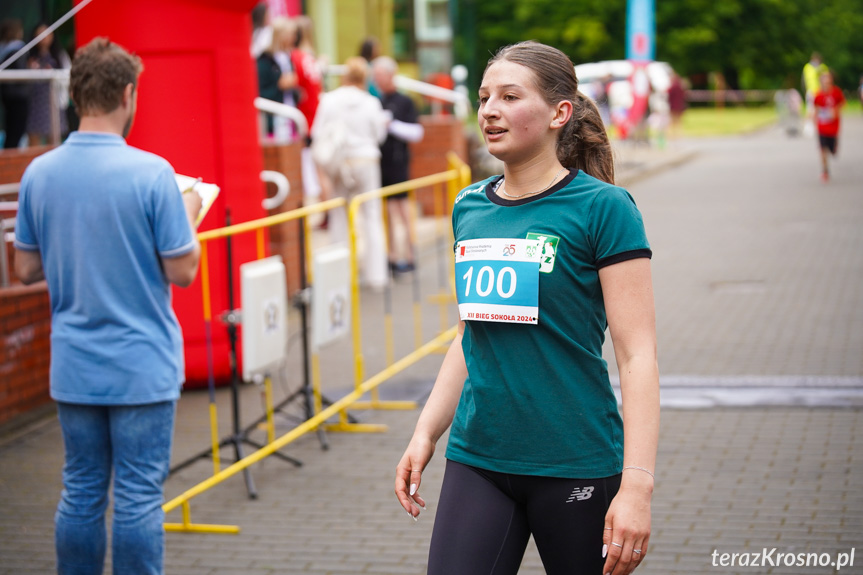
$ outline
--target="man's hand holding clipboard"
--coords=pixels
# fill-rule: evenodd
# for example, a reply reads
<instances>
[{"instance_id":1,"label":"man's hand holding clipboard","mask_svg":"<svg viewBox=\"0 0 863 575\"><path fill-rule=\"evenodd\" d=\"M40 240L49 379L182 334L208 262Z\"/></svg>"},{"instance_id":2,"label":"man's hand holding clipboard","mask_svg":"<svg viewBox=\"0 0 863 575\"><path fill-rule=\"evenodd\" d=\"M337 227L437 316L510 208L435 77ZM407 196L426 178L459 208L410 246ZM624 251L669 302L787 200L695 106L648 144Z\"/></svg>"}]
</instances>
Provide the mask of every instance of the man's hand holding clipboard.
<instances>
[{"instance_id":1,"label":"man's hand holding clipboard","mask_svg":"<svg viewBox=\"0 0 863 575\"><path fill-rule=\"evenodd\" d=\"M187 210L191 214L197 214L193 219L190 215L190 219L194 222L194 228L197 229L203 219L215 201L221 189L216 185L202 182L202 178L193 178L183 175L175 174L175 178L179 189L183 195Z\"/></svg>"}]
</instances>

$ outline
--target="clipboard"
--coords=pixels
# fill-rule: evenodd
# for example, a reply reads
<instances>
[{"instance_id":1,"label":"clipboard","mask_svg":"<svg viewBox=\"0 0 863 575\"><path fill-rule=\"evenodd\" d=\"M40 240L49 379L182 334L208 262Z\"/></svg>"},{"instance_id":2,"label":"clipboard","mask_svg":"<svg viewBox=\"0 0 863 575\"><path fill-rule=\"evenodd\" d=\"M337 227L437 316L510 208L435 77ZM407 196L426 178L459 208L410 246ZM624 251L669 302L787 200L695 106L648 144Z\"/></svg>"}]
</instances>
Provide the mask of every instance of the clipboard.
<instances>
[{"instance_id":1,"label":"clipboard","mask_svg":"<svg viewBox=\"0 0 863 575\"><path fill-rule=\"evenodd\" d=\"M193 178L185 175L175 174L175 178L180 192L184 194L194 191L198 193L202 199L202 207L195 221L195 229L199 226L218 196L220 189L217 185L203 182L201 178Z\"/></svg>"}]
</instances>

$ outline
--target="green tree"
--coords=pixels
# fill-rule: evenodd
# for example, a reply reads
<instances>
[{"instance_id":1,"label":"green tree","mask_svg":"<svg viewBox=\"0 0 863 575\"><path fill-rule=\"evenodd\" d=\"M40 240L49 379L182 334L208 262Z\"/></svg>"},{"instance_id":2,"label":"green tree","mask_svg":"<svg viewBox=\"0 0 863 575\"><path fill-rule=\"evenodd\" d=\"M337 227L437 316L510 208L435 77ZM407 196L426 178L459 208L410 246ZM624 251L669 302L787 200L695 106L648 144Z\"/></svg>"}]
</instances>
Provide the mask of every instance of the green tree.
<instances>
[{"instance_id":1,"label":"green tree","mask_svg":"<svg viewBox=\"0 0 863 575\"><path fill-rule=\"evenodd\" d=\"M803 65L812 51L820 51L829 65L837 69L841 77L852 77L855 66L861 70L861 31L863 24L863 0L737 0L677 0L657 3L657 58L668 61L683 74L688 75L710 72L721 72L732 87L749 88L777 88L789 83L796 85Z\"/></svg>"},{"instance_id":2,"label":"green tree","mask_svg":"<svg viewBox=\"0 0 863 575\"><path fill-rule=\"evenodd\" d=\"M846 90L857 87L860 76L863 72L863 0L832 0L825 2L818 0L798 0L803 6L806 14L804 32L800 50L802 59L798 61L798 67L802 69L802 63L807 61L812 50L820 52L826 64L837 73L838 85Z\"/></svg>"},{"instance_id":3,"label":"green tree","mask_svg":"<svg viewBox=\"0 0 863 575\"><path fill-rule=\"evenodd\" d=\"M813 50L821 52L826 63L837 72L839 84L847 88L855 86L863 67L863 0L656 0L656 59L667 61L684 76L705 76L711 72L720 72L731 86L742 88L778 88L784 85L798 85L802 67ZM457 61L468 64L471 89L475 91L488 58L501 46L528 39L535 39L561 48L575 63L624 58L626 0L461 0L453 2L457 29L455 48Z\"/></svg>"},{"instance_id":4,"label":"green tree","mask_svg":"<svg viewBox=\"0 0 863 575\"><path fill-rule=\"evenodd\" d=\"M536 40L559 48L576 63L623 58L625 53L625 22L626 0L497 0L493 2L478 0L463 0L458 2L454 18L456 25L456 40L454 47L456 60L465 64L469 70L469 87L474 94L487 61L500 47L525 40Z\"/></svg>"}]
</instances>

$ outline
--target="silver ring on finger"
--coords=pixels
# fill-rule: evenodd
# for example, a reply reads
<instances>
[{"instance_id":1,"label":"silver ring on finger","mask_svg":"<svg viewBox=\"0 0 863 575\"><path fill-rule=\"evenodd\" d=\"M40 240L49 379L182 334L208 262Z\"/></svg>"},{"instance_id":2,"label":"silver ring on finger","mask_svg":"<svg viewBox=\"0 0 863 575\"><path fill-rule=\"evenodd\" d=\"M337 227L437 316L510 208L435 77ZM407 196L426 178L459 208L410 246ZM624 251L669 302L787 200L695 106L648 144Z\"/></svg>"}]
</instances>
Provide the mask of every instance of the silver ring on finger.
<instances>
[{"instance_id":1,"label":"silver ring on finger","mask_svg":"<svg viewBox=\"0 0 863 575\"><path fill-rule=\"evenodd\" d=\"M642 553L642 550L640 549L633 549L633 553L640 554Z\"/></svg>"},{"instance_id":2,"label":"silver ring on finger","mask_svg":"<svg viewBox=\"0 0 863 575\"><path fill-rule=\"evenodd\" d=\"M623 548L623 545L615 542L612 542L612 545L616 546L620 548Z\"/></svg>"}]
</instances>

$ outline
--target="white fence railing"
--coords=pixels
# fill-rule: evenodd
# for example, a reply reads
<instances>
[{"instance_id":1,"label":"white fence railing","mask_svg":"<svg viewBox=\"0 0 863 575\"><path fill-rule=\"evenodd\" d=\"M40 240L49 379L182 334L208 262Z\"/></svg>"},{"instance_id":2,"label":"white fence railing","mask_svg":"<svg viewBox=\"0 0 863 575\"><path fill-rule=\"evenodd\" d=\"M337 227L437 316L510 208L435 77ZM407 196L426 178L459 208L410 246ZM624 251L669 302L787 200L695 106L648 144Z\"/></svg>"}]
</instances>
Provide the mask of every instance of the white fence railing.
<instances>
[{"instance_id":1,"label":"white fence railing","mask_svg":"<svg viewBox=\"0 0 863 575\"><path fill-rule=\"evenodd\" d=\"M69 69L45 70L7 70L0 70L0 88L3 84L14 83L31 83L46 82L50 84L50 123L49 144L59 144L61 140L61 123L60 118L61 108L57 93L68 93Z\"/></svg>"},{"instance_id":2,"label":"white fence railing","mask_svg":"<svg viewBox=\"0 0 863 575\"><path fill-rule=\"evenodd\" d=\"M690 102L719 102L732 104L737 103L761 102L764 103L773 103L776 90L686 90L686 99Z\"/></svg>"},{"instance_id":3,"label":"white fence railing","mask_svg":"<svg viewBox=\"0 0 863 575\"><path fill-rule=\"evenodd\" d=\"M417 80L401 75L396 75L394 81L397 88L404 91L416 93L423 96L453 104L455 116L461 120L465 120L470 112L471 108L470 100L464 92L457 90L453 90ZM326 70L327 77L336 77L341 76L344 72L345 67L342 65L329 65Z\"/></svg>"}]
</instances>

